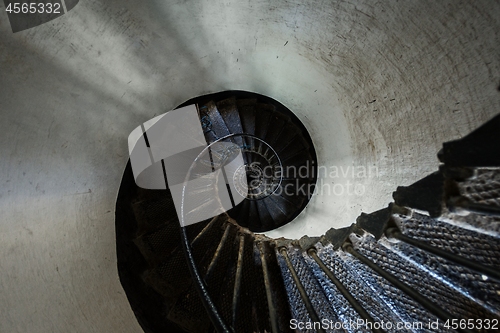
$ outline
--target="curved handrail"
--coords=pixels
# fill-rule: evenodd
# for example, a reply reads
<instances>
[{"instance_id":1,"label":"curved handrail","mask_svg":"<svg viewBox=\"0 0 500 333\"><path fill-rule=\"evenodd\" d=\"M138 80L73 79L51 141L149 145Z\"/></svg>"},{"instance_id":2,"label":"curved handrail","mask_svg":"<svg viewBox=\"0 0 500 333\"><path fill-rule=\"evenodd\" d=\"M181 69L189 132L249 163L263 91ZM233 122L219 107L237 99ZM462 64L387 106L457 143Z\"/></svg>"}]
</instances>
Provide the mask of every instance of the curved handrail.
<instances>
[{"instance_id":1,"label":"curved handrail","mask_svg":"<svg viewBox=\"0 0 500 333\"><path fill-rule=\"evenodd\" d=\"M239 136L250 136L245 134L231 134L220 138L205 147L198 155L192 163L186 175L182 190L180 215L181 229L181 236L183 248L191 275L195 283L195 285L211 321L218 332L223 333L230 333L234 332L231 326L227 325L218 312L216 307L212 299L209 294L207 287L196 265L184 223L184 200L187 182L190 178L191 171L194 165L207 150L212 146L217 143L232 137ZM254 136L252 136L257 139L262 141L262 140ZM280 164L281 165L278 155L276 154ZM281 183L281 176L280 178L280 185Z\"/></svg>"}]
</instances>

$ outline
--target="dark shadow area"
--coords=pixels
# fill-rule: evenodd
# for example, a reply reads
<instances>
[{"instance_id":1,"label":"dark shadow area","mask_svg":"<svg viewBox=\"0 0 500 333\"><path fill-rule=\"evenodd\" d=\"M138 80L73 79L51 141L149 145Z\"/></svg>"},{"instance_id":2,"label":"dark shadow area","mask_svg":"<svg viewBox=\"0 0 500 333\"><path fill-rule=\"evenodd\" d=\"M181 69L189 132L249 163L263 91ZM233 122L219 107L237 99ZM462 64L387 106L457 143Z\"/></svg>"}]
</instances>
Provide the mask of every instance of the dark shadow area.
<instances>
[{"instance_id":1,"label":"dark shadow area","mask_svg":"<svg viewBox=\"0 0 500 333\"><path fill-rule=\"evenodd\" d=\"M135 184L130 163L126 166L124 173L118 196L116 207L116 246L119 277L128 299L139 323L146 333L161 332L165 332L180 333L185 332L165 318L168 311L163 300L162 296L152 289L149 285L145 283L142 277L149 267L148 264L133 241L140 232L132 207L133 198L137 198L139 190ZM166 191L150 191L157 193Z\"/></svg>"}]
</instances>

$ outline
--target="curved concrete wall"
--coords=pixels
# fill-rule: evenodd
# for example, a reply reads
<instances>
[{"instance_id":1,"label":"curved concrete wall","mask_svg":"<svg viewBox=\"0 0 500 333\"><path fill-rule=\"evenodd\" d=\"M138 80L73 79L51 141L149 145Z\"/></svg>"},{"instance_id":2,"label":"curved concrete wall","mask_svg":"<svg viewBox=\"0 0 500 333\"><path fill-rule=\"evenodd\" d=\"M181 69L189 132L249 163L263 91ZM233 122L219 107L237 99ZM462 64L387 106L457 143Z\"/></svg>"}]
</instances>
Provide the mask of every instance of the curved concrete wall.
<instances>
[{"instance_id":1,"label":"curved concrete wall","mask_svg":"<svg viewBox=\"0 0 500 333\"><path fill-rule=\"evenodd\" d=\"M303 214L282 230L271 232L271 236L299 237L304 234L319 235L331 227L350 225L361 211L369 212L387 206L397 185L408 185L438 168L436 154L442 142L461 137L500 111L500 3L496 1L382 1L236 1L80 1L76 8L60 18L30 30L12 34L2 4L0 16L0 111L2 115L0 153L0 332L141 332L118 281L115 258L114 206L119 183L127 158L127 136L137 125L197 95L228 89L248 90L274 97L294 111L307 127L315 143L320 165L337 168L337 173L319 180L331 185L332 193L315 196ZM342 189L347 192L347 181L359 185L363 192L340 195ZM377 168L377 174L351 174L369 166Z\"/></svg>"}]
</instances>

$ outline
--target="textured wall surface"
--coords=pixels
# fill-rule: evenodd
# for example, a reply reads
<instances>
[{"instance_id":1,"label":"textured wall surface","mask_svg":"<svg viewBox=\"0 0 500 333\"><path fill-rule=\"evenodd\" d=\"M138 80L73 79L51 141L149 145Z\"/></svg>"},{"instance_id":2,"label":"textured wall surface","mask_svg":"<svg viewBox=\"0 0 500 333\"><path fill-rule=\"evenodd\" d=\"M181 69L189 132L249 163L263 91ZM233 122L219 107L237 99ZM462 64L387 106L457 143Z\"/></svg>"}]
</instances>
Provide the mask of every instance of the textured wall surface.
<instances>
[{"instance_id":1,"label":"textured wall surface","mask_svg":"<svg viewBox=\"0 0 500 333\"><path fill-rule=\"evenodd\" d=\"M350 225L361 211L368 212L387 206L397 185L408 185L438 168L436 154L442 142L461 137L500 111L500 3L496 1L292 1L175 1L83 0L65 15L38 27L12 34L4 7L0 4L0 280L0 332L140 332L118 280L115 257L114 206L122 173L128 157L127 136L137 125L197 95L228 89L248 90L271 96L292 109L307 127L316 146L320 165L337 168L338 174L320 179L325 184L339 184L330 192L317 195L293 223L269 235L293 237L320 235L329 228ZM378 172L351 176L351 171L376 166ZM347 182L360 185L364 192L347 194Z\"/></svg>"}]
</instances>

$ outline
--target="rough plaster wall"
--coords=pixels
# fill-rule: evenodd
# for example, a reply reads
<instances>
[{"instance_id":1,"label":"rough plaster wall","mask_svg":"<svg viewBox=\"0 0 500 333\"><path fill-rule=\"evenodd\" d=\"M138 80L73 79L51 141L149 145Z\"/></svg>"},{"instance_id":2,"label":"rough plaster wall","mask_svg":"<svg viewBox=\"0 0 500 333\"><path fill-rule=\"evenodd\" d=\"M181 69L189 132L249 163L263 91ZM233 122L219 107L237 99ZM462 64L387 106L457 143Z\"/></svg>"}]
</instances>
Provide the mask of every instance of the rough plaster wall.
<instances>
[{"instance_id":1,"label":"rough plaster wall","mask_svg":"<svg viewBox=\"0 0 500 333\"><path fill-rule=\"evenodd\" d=\"M354 1L350 2L328 1L171 1L81 0L77 7L64 16L36 28L12 35L2 3L0 17L0 134L0 332L140 332L120 285L116 273L114 227L114 205L122 171L127 160L127 136L134 127L196 95L227 89L249 90L272 96L291 108L308 128L315 143L320 164L339 167L378 166L378 177L352 179L344 177L323 180L342 184L349 180L365 185L365 195L317 196L291 226L271 235L297 236L322 234L328 227L350 225L361 211L369 212L386 206L396 185L407 185L435 170L438 164L435 155L443 141L461 137L500 111L500 3L496 1Z\"/></svg>"}]
</instances>

